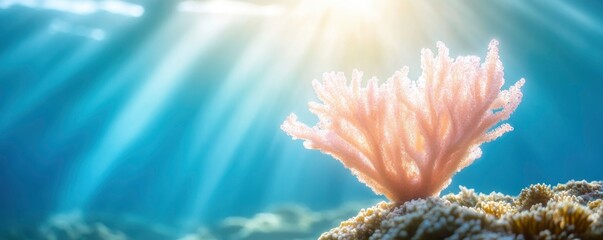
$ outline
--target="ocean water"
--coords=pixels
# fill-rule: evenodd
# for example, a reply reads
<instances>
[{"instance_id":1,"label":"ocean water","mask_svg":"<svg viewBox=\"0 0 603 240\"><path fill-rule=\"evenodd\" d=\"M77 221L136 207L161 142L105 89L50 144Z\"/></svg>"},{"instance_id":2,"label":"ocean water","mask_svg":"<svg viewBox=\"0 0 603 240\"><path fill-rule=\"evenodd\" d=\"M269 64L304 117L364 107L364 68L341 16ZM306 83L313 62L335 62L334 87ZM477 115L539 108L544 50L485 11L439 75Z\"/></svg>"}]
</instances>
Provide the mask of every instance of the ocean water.
<instances>
[{"instance_id":1,"label":"ocean water","mask_svg":"<svg viewBox=\"0 0 603 240\"><path fill-rule=\"evenodd\" d=\"M203 239L248 239L277 231L272 239L311 239L367 206L384 199L356 180L338 161L317 151L308 150L281 131L279 125L294 111L305 123L317 122L307 110L307 101L316 101L311 82L327 71L345 72L348 77L354 68L363 71L365 78L375 76L383 81L404 66L409 66L412 79L419 77L421 48L434 49L438 40L450 47L451 56L470 55L485 56L490 39L498 39L507 86L525 77L524 99L509 121L515 130L495 141L482 145L483 156L455 176L444 193L457 192L460 185L487 193L494 191L515 195L522 188L535 183L558 184L572 179L603 180L603 2L595 0L400 1L382 0L128 1L0 0L0 231L5 238L32 239L50 235L77 240L94 233L110 239L175 239L196 236Z\"/></svg>"}]
</instances>

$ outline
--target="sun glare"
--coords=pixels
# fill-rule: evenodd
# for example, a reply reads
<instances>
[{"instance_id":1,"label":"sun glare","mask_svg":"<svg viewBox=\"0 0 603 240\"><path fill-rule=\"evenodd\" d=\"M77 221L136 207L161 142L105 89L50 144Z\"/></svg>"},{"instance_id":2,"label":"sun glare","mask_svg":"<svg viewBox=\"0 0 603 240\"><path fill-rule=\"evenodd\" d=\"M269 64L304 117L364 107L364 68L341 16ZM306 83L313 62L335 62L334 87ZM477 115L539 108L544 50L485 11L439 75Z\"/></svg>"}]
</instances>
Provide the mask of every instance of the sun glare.
<instances>
[{"instance_id":1,"label":"sun glare","mask_svg":"<svg viewBox=\"0 0 603 240\"><path fill-rule=\"evenodd\" d=\"M317 1L321 3L321 4L325 4L334 11L344 14L355 16L367 16L375 14L375 4L374 0L328 0L326 1Z\"/></svg>"},{"instance_id":2,"label":"sun glare","mask_svg":"<svg viewBox=\"0 0 603 240\"><path fill-rule=\"evenodd\" d=\"M300 3L298 10L304 13L310 13L319 14L326 13L331 14L335 17L344 18L354 17L352 18L375 16L377 11L376 4L375 0L311 0L309 1L304 1Z\"/></svg>"}]
</instances>

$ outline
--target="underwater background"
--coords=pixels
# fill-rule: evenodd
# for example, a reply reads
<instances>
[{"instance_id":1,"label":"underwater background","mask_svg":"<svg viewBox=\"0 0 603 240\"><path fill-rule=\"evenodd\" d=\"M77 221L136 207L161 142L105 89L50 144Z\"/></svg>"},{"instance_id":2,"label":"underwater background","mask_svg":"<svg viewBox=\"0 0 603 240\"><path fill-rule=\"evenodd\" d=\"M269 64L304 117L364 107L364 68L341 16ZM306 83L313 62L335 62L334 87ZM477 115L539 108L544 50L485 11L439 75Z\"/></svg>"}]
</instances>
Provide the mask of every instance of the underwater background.
<instances>
[{"instance_id":1,"label":"underwater background","mask_svg":"<svg viewBox=\"0 0 603 240\"><path fill-rule=\"evenodd\" d=\"M486 193L494 191L515 195L530 183L556 184L571 180L602 180L603 174L603 2L595 0L413 1L378 0L134 1L0 0L0 231L41 226L57 216L102 216L103 222L128 220L143 226L154 226L157 238L179 238L206 226L210 229L232 216L249 218L278 206L302 206L313 211L328 211L352 203L370 203L382 199L348 172L339 162L319 152L308 150L281 131L279 126L292 111L307 123L317 122L307 109L307 102L316 100L310 81L332 70L350 75L353 69L364 71L365 78L376 76L382 81L407 64L414 80L420 75L420 49L433 48L441 40L451 49L451 56L470 55L485 56L489 40L498 39L507 85L525 77L524 99L508 122L516 129L496 141L482 145L483 156L457 174L444 193L457 192L459 184ZM364 206L360 204L347 218Z\"/></svg>"}]
</instances>

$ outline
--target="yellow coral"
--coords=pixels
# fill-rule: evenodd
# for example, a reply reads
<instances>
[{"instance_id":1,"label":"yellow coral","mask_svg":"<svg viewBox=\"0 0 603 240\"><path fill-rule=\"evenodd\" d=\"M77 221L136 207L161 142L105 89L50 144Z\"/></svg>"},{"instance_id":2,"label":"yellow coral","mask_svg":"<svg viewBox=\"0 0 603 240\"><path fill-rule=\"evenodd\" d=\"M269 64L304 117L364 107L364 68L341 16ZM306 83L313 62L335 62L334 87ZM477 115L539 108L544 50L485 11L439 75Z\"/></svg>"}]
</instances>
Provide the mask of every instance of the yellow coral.
<instances>
[{"instance_id":1,"label":"yellow coral","mask_svg":"<svg viewBox=\"0 0 603 240\"><path fill-rule=\"evenodd\" d=\"M533 206L539 204L544 207L550 199L553 198L554 194L549 185L541 184L535 184L530 186L527 188L522 190L517 199L517 204L521 210L525 210L529 209Z\"/></svg>"},{"instance_id":2,"label":"yellow coral","mask_svg":"<svg viewBox=\"0 0 603 240\"><path fill-rule=\"evenodd\" d=\"M475 207L477 204L479 200L479 196L475 193L474 189L469 189L465 187L461 186L459 187L461 191L457 194L449 194L445 196L441 197L453 203L456 203L462 206L469 207Z\"/></svg>"},{"instance_id":3,"label":"yellow coral","mask_svg":"<svg viewBox=\"0 0 603 240\"><path fill-rule=\"evenodd\" d=\"M534 211L522 212L516 215L512 215L508 217L508 221L511 232L522 235L527 239L539 239L541 235L562 236L565 238L572 239L586 235L590 229L592 222L590 218L591 212L588 208L576 203L568 202L551 202L545 207L540 207Z\"/></svg>"},{"instance_id":4,"label":"yellow coral","mask_svg":"<svg viewBox=\"0 0 603 240\"><path fill-rule=\"evenodd\" d=\"M476 207L479 210L484 213L500 218L505 215L511 213L515 212L515 209L512 204L506 202L498 201L485 201L483 202L479 202Z\"/></svg>"},{"instance_id":5,"label":"yellow coral","mask_svg":"<svg viewBox=\"0 0 603 240\"><path fill-rule=\"evenodd\" d=\"M591 210L595 210L600 208L603 209L603 200L601 199L597 199L597 200L589 202L588 205L588 206Z\"/></svg>"}]
</instances>

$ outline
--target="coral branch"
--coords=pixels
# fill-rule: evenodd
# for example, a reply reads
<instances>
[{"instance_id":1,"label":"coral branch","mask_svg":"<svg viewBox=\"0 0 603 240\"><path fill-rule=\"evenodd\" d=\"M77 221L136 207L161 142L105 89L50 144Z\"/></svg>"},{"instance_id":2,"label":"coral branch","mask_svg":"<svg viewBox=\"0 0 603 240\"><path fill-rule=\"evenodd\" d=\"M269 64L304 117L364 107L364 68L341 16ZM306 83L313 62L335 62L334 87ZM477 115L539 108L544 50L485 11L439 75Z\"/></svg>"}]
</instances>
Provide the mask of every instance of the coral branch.
<instances>
[{"instance_id":1,"label":"coral branch","mask_svg":"<svg viewBox=\"0 0 603 240\"><path fill-rule=\"evenodd\" d=\"M394 202L404 202L412 199L436 195L448 185L452 176L481 156L481 144L495 139L514 129L507 122L496 127L499 122L506 120L521 102L522 94L520 90L525 81L521 79L507 90L500 90L504 83L502 64L499 59L497 41L492 40L485 62L481 64L478 57L468 56L453 59L449 57L449 51L443 43L437 42L438 53L436 57L429 49L422 50L421 63L423 74L415 81L408 79L408 67L403 68L381 85L375 77L367 81L366 87L362 87L362 73L355 70L349 85L343 73L324 73L322 81L314 80L312 84L321 103L309 102L309 110L320 118L316 126L310 127L298 121L294 114L290 115L280 128L295 139L303 139L305 148L317 149L338 159L360 179L377 193L382 194Z\"/></svg>"}]
</instances>

